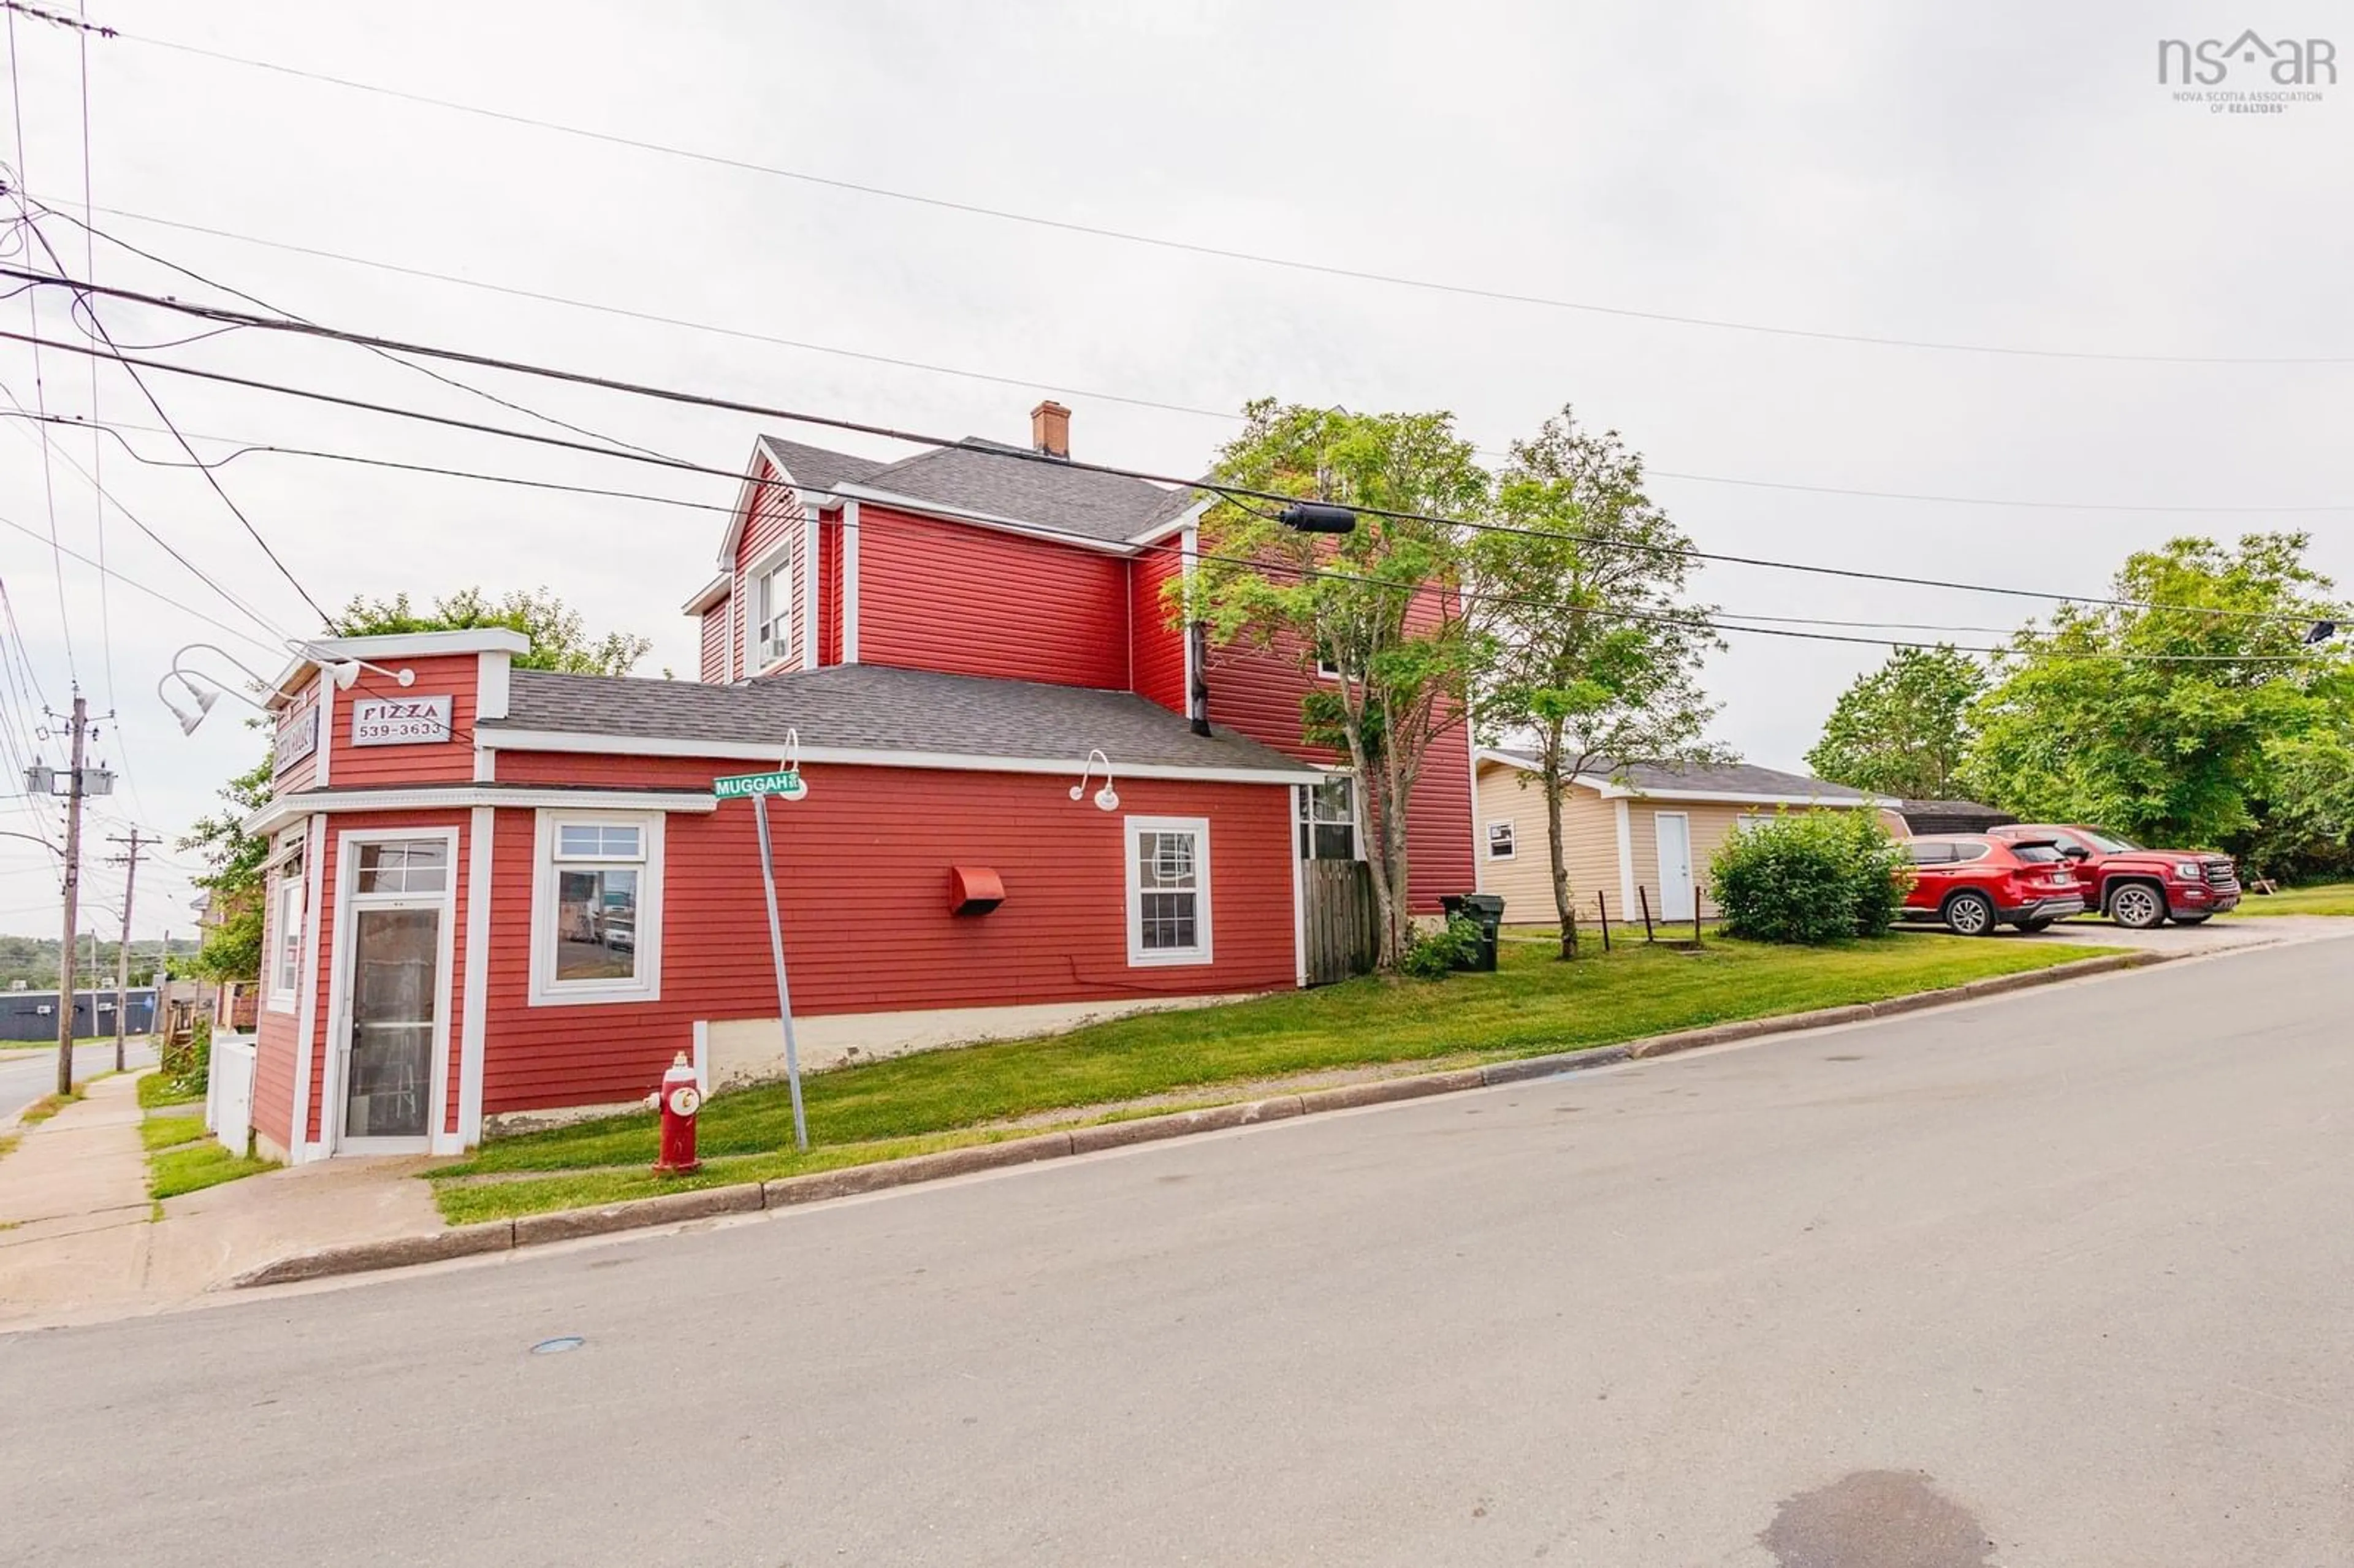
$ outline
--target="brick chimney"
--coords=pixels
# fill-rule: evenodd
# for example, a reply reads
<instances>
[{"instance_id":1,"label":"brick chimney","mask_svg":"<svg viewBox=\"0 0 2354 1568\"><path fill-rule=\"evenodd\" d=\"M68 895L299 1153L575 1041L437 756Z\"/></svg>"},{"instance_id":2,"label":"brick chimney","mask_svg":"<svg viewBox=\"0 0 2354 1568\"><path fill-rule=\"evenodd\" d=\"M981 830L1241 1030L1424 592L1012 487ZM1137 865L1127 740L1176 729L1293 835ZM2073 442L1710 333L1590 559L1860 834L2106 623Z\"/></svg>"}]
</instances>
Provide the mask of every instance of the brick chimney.
<instances>
[{"instance_id":1,"label":"brick chimney","mask_svg":"<svg viewBox=\"0 0 2354 1568\"><path fill-rule=\"evenodd\" d=\"M1051 399L1040 403L1031 411L1034 450L1047 455L1066 460L1069 456L1069 423L1072 410Z\"/></svg>"}]
</instances>

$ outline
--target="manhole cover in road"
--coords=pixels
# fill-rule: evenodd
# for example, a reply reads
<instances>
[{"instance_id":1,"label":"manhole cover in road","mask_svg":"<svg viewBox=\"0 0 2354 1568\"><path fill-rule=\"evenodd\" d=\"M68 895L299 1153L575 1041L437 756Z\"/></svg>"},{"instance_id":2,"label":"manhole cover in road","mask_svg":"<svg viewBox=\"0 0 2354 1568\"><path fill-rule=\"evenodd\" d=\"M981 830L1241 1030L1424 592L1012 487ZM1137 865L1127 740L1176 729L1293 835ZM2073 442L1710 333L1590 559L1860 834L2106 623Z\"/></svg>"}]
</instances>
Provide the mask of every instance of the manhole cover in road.
<instances>
[{"instance_id":1,"label":"manhole cover in road","mask_svg":"<svg viewBox=\"0 0 2354 1568\"><path fill-rule=\"evenodd\" d=\"M529 1353L535 1355L546 1355L561 1353L578 1350L585 1344L585 1338L578 1335L567 1335L552 1338L536 1342L529 1348Z\"/></svg>"},{"instance_id":2,"label":"manhole cover in road","mask_svg":"<svg viewBox=\"0 0 2354 1568\"><path fill-rule=\"evenodd\" d=\"M1787 1499L1759 1542L1775 1553L1779 1568L1993 1568L1988 1554L1993 1546L1974 1517L1931 1488L1925 1476L1915 1472L1866 1471L1851 1474L1833 1485Z\"/></svg>"}]
</instances>

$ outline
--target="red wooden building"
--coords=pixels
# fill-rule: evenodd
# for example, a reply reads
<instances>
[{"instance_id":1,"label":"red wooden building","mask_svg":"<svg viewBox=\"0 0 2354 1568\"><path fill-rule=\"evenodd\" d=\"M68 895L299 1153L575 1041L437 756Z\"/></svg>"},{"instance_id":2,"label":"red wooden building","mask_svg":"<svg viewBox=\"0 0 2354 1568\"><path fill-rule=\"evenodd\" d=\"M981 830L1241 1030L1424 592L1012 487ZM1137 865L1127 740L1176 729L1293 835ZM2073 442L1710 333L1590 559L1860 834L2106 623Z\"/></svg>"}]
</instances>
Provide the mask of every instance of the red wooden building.
<instances>
[{"instance_id":1,"label":"red wooden building","mask_svg":"<svg viewBox=\"0 0 2354 1568\"><path fill-rule=\"evenodd\" d=\"M1328 754L1300 744L1299 697L1318 674L1296 652L1218 647L1204 655L1210 734L1188 724L1193 655L1161 594L1196 550L1199 495L994 452L979 440L888 464L764 437L757 445L711 580L686 607L703 624L701 681L582 677L514 668L525 640L500 629L323 642L280 682L276 795L249 825L272 839L254 1107L257 1145L294 1161L354 1152L457 1151L500 1125L636 1103L682 1050L715 1087L780 1071L781 1039L750 803L715 800L714 778L800 762L807 798L770 808L793 1007L805 1066L1055 1028L1111 1012L1295 987L1306 975L1299 860L1360 853L1352 790ZM1470 757L1459 729L1428 768L1410 810L1416 909L1473 885ZM1067 457L1067 410L1049 402L1033 412L1034 450ZM953 906L959 884L1003 897Z\"/></svg>"}]
</instances>

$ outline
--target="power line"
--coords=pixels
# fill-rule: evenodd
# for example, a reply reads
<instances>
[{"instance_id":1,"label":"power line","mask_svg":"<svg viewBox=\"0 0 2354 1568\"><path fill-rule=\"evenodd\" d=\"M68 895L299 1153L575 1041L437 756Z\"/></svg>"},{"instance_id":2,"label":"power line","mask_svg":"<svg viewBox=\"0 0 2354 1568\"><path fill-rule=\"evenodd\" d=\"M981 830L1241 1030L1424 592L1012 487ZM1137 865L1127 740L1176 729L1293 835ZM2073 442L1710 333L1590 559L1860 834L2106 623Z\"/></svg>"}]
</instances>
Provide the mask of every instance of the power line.
<instances>
[{"instance_id":1,"label":"power line","mask_svg":"<svg viewBox=\"0 0 2354 1568\"><path fill-rule=\"evenodd\" d=\"M117 207L100 207L94 210L177 230L619 318L904 369L1238 424L1244 416L1224 409L1079 387L1051 377L1018 376L853 349L608 303L222 229ZM2285 515L2332 514L2354 512L2354 503L2295 505L2200 505L2059 501L1895 491L1749 478L1647 466L1648 477L1682 482L1921 503L2061 511L2184 515ZM104 230L95 230L99 237L143 256L150 254ZM1479 448L1487 456L1510 457L1495 448Z\"/></svg>"},{"instance_id":2,"label":"power line","mask_svg":"<svg viewBox=\"0 0 2354 1568\"><path fill-rule=\"evenodd\" d=\"M329 461L440 477L663 505L713 514L731 514L736 503L702 501L374 457L363 454L246 441L220 436L196 435L191 439L223 442L238 449L210 462L217 469L249 455L281 455ZM1829 627L1949 632L2011 637L2017 628L1968 624L1917 622L1896 620L1843 620L1821 616L1721 611L1723 616L1737 620ZM114 438L135 461L159 467L186 468L189 463L145 457L121 436L122 426L97 427ZM715 476L741 478L726 470L705 468L698 471ZM78 426L83 421L49 415L51 422ZM2155 606L2158 609L2200 611L2203 607ZM16 417L39 418L18 408Z\"/></svg>"},{"instance_id":3,"label":"power line","mask_svg":"<svg viewBox=\"0 0 2354 1568\"><path fill-rule=\"evenodd\" d=\"M1778 337L1929 351L2057 360L2202 366L2341 365L2354 362L2354 355L2257 356L2115 353L1966 343L1812 329L1602 304L1234 249L917 193L614 133L245 57L160 37L124 35L131 42L506 123L526 126L599 143L834 190L1001 221L1181 253L1423 291L1624 319Z\"/></svg>"},{"instance_id":4,"label":"power line","mask_svg":"<svg viewBox=\"0 0 2354 1568\"><path fill-rule=\"evenodd\" d=\"M1794 630L1787 626L1739 623L1745 620L1798 620L1792 618L1732 616L1714 619L1682 617L1618 608L1598 612L1605 617L1675 625L1706 632L1719 631L1853 645L1932 650L1946 644ZM307 393L178 366L158 366L189 374L318 397L327 401L441 423L451 423L490 434L502 434L534 443L557 445L606 457L627 457L620 453L528 432L505 430L417 412L357 402L326 394ZM2097 659L2158 662L2279 663L2313 663L2320 661L2309 656L2215 654L2140 654L2093 652L2082 656ZM1464 587L1454 591L1464 599L1517 605L1534 609L1556 609L1553 601ZM1383 586L1379 579L1325 568L1279 565L1274 568L1302 577ZM742 475L732 471L656 459L639 459L666 467L741 481ZM1194 559L1267 569L1266 563L1248 557L1195 550ZM1092 545L1104 543L1091 536L1039 525L1030 530L1038 535ZM2015 646L1962 646L1955 651L1993 656L2019 652ZM1179 543L1140 546L1140 554L1176 554L1183 549ZM95 355L96 349L59 344L61 347ZM2148 606L2159 609L2199 609L2204 607ZM2262 619L2303 621L2311 618L2281 616ZM0 524L24 531L19 525L0 518ZM1835 625L1840 622L1809 620L1808 624ZM456 737L471 743L471 732ZM705 509L733 511L705 503ZM458 471L438 471L471 478ZM1253 495L1273 493L1245 492Z\"/></svg>"},{"instance_id":5,"label":"power line","mask_svg":"<svg viewBox=\"0 0 2354 1568\"><path fill-rule=\"evenodd\" d=\"M93 518L99 567L98 586L103 679L110 709L118 706L112 655L111 596L105 565L107 550L106 499L97 488L102 472L103 443L93 433L91 470ZM86 212L93 203L91 121L86 0L77 0L77 11L86 21L77 33L79 101L80 112L82 197ZM117 724L113 738L124 784L143 814L145 810L129 753L127 736ZM95 425L102 419L101 362L90 360L90 421ZM85 238L85 272L94 279L97 275L94 242Z\"/></svg>"},{"instance_id":6,"label":"power line","mask_svg":"<svg viewBox=\"0 0 2354 1568\"><path fill-rule=\"evenodd\" d=\"M434 370L383 349L371 350L387 361L446 386L572 433L653 457L664 454L570 422ZM23 199L44 211L81 228L87 238L102 238L116 246L154 263L298 323L310 319L96 228L89 222L39 202L26 193ZM172 344L148 346L165 347L198 341L217 334L203 334Z\"/></svg>"},{"instance_id":7,"label":"power line","mask_svg":"<svg viewBox=\"0 0 2354 1568\"><path fill-rule=\"evenodd\" d=\"M281 393L336 405L567 449L594 455L651 463L674 471L698 472L741 481L742 475L732 471L658 459L649 459L529 432L513 430L440 416L185 366L148 361L150 367L209 380ZM2038 599L2234 617L2272 621L2305 621L2311 617L2196 606L2170 606L2118 599L2101 599L2032 590L1935 581L1841 568L1774 561L1665 546L1628 546L1625 547L1702 559L1734 561L1784 569L1904 583L1920 583L1970 591L2016 595ZM1936 644L1781 630L1760 626L1727 627L1758 635L1780 635L1815 641L1840 641L1879 646L1932 648ZM1226 494L1277 501L1294 499L1276 493L1256 491L1206 482L1194 482L1194 487ZM1438 518L1424 520L1475 528L1482 527L1543 537L1578 538L1583 536ZM751 409L781 418L832 424L848 424L814 416ZM1098 544L1103 541L1041 526L1033 532ZM1098 465L1074 465L1147 479L1156 477ZM83 345L58 343L51 345L71 352L97 354L101 351ZM1000 448L967 449L1011 458L1023 455ZM957 445L937 438L896 437L940 446ZM2150 655L2155 658L2200 662L2208 656L2182 655ZM1989 654L2005 652L2002 648L1969 648L1963 651ZM1387 514L1366 507L1376 515L1402 515L1411 518L1417 514ZM2235 656L2215 656L2219 662L2242 662ZM16 334L0 332L0 339L13 339ZM1617 541L1596 541L1615 546Z\"/></svg>"},{"instance_id":8,"label":"power line","mask_svg":"<svg viewBox=\"0 0 2354 1568\"><path fill-rule=\"evenodd\" d=\"M696 408L769 418L941 450L955 448L997 459L1121 477L1226 496L1288 504L1299 497L1206 478L1189 478L994 445L971 445L944 437L862 421L670 388L195 303L121 288L0 267L0 276L94 291L207 320L231 321L266 330L385 348ZM1368 515L1484 532L1560 539L1641 553L1864 580L2115 608L2171 609L2230 617L2281 620L2305 618L2208 607L2160 606L2140 601L1918 577L1628 541L1599 540L1574 530L1547 530L1357 503L1352 510ZM188 366L115 356L150 368L357 408L689 471L715 471L671 460L651 459L525 432ZM69 352L95 353L81 344L50 343ZM0 340L18 335L0 331Z\"/></svg>"},{"instance_id":9,"label":"power line","mask_svg":"<svg viewBox=\"0 0 2354 1568\"><path fill-rule=\"evenodd\" d=\"M333 625L333 617L293 573L256 525L213 474L199 465L200 475L217 498L235 517L277 570L317 616L322 625ZM113 361L122 366L151 408L191 460L196 460L196 454L138 371L143 363L122 354L93 306L89 312L90 323L112 353ZM61 260L27 213L24 228L48 257L60 274L66 270ZM114 293L92 284L91 292Z\"/></svg>"},{"instance_id":10,"label":"power line","mask_svg":"<svg viewBox=\"0 0 2354 1568\"><path fill-rule=\"evenodd\" d=\"M131 577L112 567L102 568L113 580L258 648L281 656L286 652L285 639L273 642L253 637L250 633L189 606L184 598L157 589ZM0 525L38 541L41 536L28 527L0 515ZM65 553L69 557L96 567L94 559L68 548ZM0 601L5 601L5 591L0 589ZM13 610L9 615L13 630Z\"/></svg>"},{"instance_id":11,"label":"power line","mask_svg":"<svg viewBox=\"0 0 2354 1568\"><path fill-rule=\"evenodd\" d=\"M45 433L41 449L44 499L57 574L55 585L60 619L60 636L67 661L69 684L80 685L62 559L56 559L58 543L54 480ZM27 162L27 142L25 130L16 35L16 11L9 9L6 21L16 164L11 174L21 185ZM47 413L45 377L40 349L37 344L31 353L36 406ZM29 295L27 300L28 322L37 335L40 330L38 295ZM29 223L23 223L19 232L30 232ZM31 260L28 248L25 259Z\"/></svg>"},{"instance_id":12,"label":"power line","mask_svg":"<svg viewBox=\"0 0 2354 1568\"><path fill-rule=\"evenodd\" d=\"M81 470L71 455L59 451L60 458L90 483L102 504L111 504L126 520L223 600L274 636L284 637L282 628L223 586L143 521L90 473ZM0 397L5 397L20 415L27 412L5 382L0 382ZM60 554L81 561L90 559L69 549L61 549ZM58 346L85 353L70 344Z\"/></svg>"}]
</instances>

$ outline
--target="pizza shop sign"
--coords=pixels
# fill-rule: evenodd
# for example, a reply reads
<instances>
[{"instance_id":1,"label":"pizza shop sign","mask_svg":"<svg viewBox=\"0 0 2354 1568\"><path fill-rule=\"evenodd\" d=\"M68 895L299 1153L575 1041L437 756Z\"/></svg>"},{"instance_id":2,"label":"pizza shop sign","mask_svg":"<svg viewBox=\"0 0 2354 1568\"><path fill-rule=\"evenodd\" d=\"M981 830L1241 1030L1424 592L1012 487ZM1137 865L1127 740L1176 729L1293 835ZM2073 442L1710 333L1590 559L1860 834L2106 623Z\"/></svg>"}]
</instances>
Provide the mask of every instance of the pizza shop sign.
<instances>
[{"instance_id":1,"label":"pizza shop sign","mask_svg":"<svg viewBox=\"0 0 2354 1568\"><path fill-rule=\"evenodd\" d=\"M426 696L362 697L352 705L351 743L356 747L445 743L451 739L452 696L445 694Z\"/></svg>"}]
</instances>

